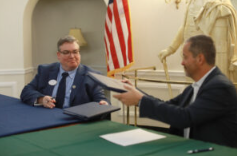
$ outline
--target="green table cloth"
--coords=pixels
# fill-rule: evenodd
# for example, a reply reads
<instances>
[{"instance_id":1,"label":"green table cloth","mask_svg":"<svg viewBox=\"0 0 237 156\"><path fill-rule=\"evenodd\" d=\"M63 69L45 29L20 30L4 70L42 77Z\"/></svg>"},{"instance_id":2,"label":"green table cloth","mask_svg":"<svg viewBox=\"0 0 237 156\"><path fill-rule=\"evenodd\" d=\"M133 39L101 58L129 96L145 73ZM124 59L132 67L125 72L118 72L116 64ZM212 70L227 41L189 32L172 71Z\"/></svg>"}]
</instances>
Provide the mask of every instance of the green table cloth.
<instances>
[{"instance_id":1,"label":"green table cloth","mask_svg":"<svg viewBox=\"0 0 237 156\"><path fill-rule=\"evenodd\" d=\"M109 121L101 121L97 122L94 122L81 124L65 127L39 131L27 133L5 137L0 138L0 156L180 156L191 155L186 153L188 150L197 149L203 149L211 147L214 147L214 151L198 153L193 155L200 156L237 156L237 149L200 141L189 139L184 139L184 138L168 134L149 130L148 131L167 136L163 139L128 146L121 146L110 142L101 138L99 136L110 133L119 132L130 130L138 128L122 124Z\"/></svg>"}]
</instances>

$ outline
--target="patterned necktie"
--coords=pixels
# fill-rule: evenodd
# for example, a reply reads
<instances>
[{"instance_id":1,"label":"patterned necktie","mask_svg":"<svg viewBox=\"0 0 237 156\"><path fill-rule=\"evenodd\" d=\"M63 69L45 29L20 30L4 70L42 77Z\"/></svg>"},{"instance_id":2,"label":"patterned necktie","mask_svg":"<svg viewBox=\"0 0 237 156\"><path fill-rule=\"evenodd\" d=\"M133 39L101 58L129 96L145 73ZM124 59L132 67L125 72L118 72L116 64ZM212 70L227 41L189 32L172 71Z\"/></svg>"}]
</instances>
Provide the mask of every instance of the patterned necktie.
<instances>
[{"instance_id":1,"label":"patterned necktie","mask_svg":"<svg viewBox=\"0 0 237 156\"><path fill-rule=\"evenodd\" d=\"M62 77L58 87L56 98L56 107L61 108L63 108L64 101L65 97L66 85L66 79L69 74L67 72L63 72L65 73L62 73Z\"/></svg>"}]
</instances>

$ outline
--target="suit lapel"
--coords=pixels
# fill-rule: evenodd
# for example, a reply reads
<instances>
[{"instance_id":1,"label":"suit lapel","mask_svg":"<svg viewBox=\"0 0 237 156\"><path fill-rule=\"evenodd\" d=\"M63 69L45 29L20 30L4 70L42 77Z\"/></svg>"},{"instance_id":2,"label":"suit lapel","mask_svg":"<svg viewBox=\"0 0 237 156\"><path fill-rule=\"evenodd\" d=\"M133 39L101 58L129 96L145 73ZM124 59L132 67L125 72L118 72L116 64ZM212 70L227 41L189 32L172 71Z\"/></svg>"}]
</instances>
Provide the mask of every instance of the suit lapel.
<instances>
[{"instance_id":1,"label":"suit lapel","mask_svg":"<svg viewBox=\"0 0 237 156\"><path fill-rule=\"evenodd\" d=\"M53 80L57 81L57 78L59 70L59 64L56 65L56 66L49 71L49 75L47 85L46 91L47 95L52 95L53 90L56 84L54 84L50 83L52 84L48 83ZM59 83L58 81L57 83Z\"/></svg>"},{"instance_id":2,"label":"suit lapel","mask_svg":"<svg viewBox=\"0 0 237 156\"><path fill-rule=\"evenodd\" d=\"M218 67L216 67L206 78L200 88L197 94L197 96L202 92L203 88L205 85L206 84L210 81L208 80L210 80L215 76L219 74L221 74L221 73Z\"/></svg>"},{"instance_id":3,"label":"suit lapel","mask_svg":"<svg viewBox=\"0 0 237 156\"><path fill-rule=\"evenodd\" d=\"M179 106L184 107L185 107L189 105L191 98L193 94L193 87L190 85L186 90L182 99L181 105Z\"/></svg>"},{"instance_id":4,"label":"suit lapel","mask_svg":"<svg viewBox=\"0 0 237 156\"><path fill-rule=\"evenodd\" d=\"M184 93L184 95L181 105L183 107L185 107L189 105L191 98L193 94L193 87L190 85L186 90ZM209 79L210 80L216 75L220 73L221 73L218 67L216 67L206 78L200 88L198 92L196 97L198 97L198 96L201 92L206 83L208 83Z\"/></svg>"}]
</instances>

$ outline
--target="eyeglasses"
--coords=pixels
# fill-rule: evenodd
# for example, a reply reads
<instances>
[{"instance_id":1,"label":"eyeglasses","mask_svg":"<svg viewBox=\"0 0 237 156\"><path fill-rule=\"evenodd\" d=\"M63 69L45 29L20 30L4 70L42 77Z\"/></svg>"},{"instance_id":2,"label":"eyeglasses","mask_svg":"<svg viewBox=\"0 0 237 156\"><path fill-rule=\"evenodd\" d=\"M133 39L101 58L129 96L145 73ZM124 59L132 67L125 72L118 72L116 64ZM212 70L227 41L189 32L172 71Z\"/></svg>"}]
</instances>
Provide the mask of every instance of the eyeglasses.
<instances>
[{"instance_id":1,"label":"eyeglasses","mask_svg":"<svg viewBox=\"0 0 237 156\"><path fill-rule=\"evenodd\" d=\"M65 51L60 51L60 53L66 56L70 56L71 54L75 56L78 55L79 55L79 50L75 50L70 52L71 51L63 50Z\"/></svg>"}]
</instances>

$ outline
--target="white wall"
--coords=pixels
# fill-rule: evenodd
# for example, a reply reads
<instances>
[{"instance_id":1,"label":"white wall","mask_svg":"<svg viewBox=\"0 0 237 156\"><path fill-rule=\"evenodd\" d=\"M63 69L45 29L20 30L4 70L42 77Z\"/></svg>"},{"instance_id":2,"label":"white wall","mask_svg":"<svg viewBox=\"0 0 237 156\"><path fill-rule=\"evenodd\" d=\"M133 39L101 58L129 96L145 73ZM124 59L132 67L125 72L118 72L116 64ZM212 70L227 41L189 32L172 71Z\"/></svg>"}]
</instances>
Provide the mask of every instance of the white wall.
<instances>
[{"instance_id":1,"label":"white wall","mask_svg":"<svg viewBox=\"0 0 237 156\"><path fill-rule=\"evenodd\" d=\"M33 76L31 75L32 69L32 59L31 55L32 51L31 46L31 19L32 11L35 5L38 0L20 0L22 1L16 0L0 0L0 43L1 47L0 54L1 54L0 61L0 94L10 95L11 96L18 97L22 89L26 82L29 82L29 79Z\"/></svg>"},{"instance_id":2,"label":"white wall","mask_svg":"<svg viewBox=\"0 0 237 156\"><path fill-rule=\"evenodd\" d=\"M29 0L23 0L20 2L16 2L16 0L4 0L6 1L1 1L0 18L1 23L0 26L0 34L1 52L2 54L0 58L0 69L13 69L13 68L17 69L21 68L21 70L24 66L23 43L23 26L24 8L25 8L28 1ZM15 57L12 56L14 55Z\"/></svg>"},{"instance_id":3,"label":"white wall","mask_svg":"<svg viewBox=\"0 0 237 156\"><path fill-rule=\"evenodd\" d=\"M130 4L132 25L133 39L134 50L135 60L135 67L155 66L159 69L163 69L162 65L159 60L157 56L159 51L166 48L170 44L174 37L179 27L182 23L185 10L186 6L185 1L181 2L180 9L177 10L174 3L167 4L162 0L129 0ZM180 64L181 60L178 52L176 54L168 58L167 62L170 70L183 70Z\"/></svg>"}]
</instances>

